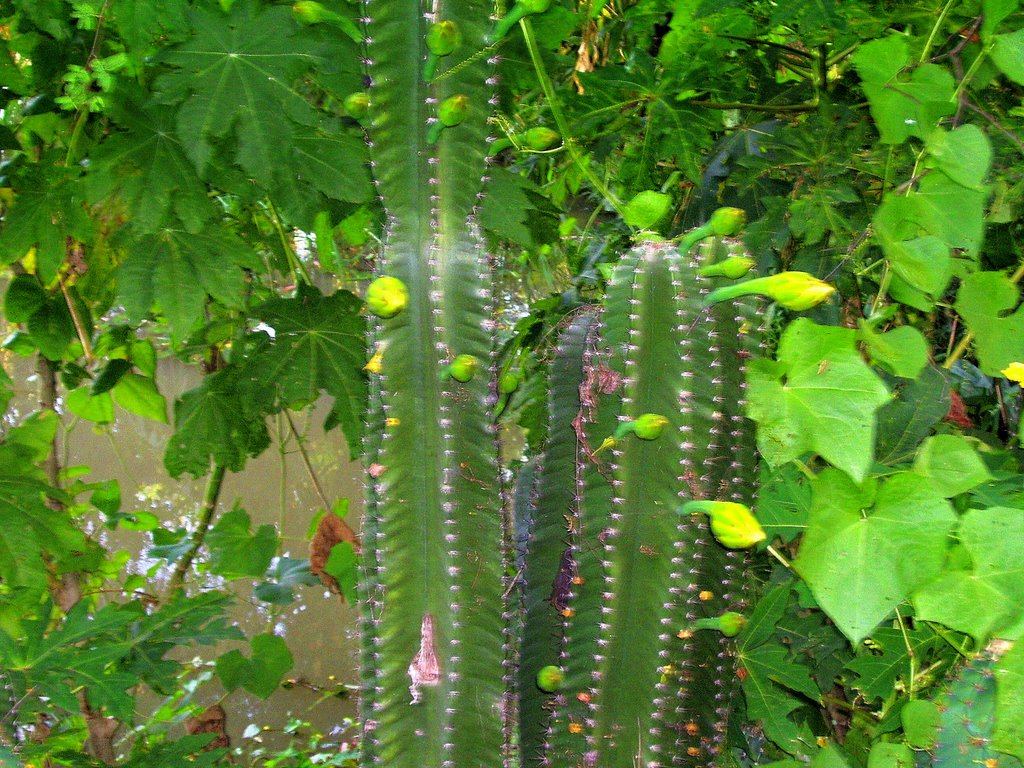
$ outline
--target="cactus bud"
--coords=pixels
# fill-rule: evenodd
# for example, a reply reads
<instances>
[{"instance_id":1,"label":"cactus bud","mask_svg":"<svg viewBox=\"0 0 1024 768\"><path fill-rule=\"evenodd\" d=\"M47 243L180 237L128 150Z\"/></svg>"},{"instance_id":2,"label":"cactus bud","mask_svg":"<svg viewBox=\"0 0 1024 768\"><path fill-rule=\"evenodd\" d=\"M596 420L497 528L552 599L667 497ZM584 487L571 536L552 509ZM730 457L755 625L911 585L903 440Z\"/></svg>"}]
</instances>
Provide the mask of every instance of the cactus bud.
<instances>
[{"instance_id":1,"label":"cactus bud","mask_svg":"<svg viewBox=\"0 0 1024 768\"><path fill-rule=\"evenodd\" d=\"M705 277L725 277L731 279L737 279L746 275L755 265L754 259L747 257L737 256L727 258L722 261L702 267L698 270L698 274Z\"/></svg>"},{"instance_id":2,"label":"cactus bud","mask_svg":"<svg viewBox=\"0 0 1024 768\"><path fill-rule=\"evenodd\" d=\"M544 151L555 145L562 138L558 132L543 126L537 126L526 131L522 137L526 146L535 151Z\"/></svg>"},{"instance_id":3,"label":"cactus bud","mask_svg":"<svg viewBox=\"0 0 1024 768\"><path fill-rule=\"evenodd\" d=\"M564 672L558 667L553 665L549 665L542 668L538 671L536 679L537 687L541 690L548 693L553 693L557 691L561 685L564 679Z\"/></svg>"},{"instance_id":4,"label":"cactus bud","mask_svg":"<svg viewBox=\"0 0 1024 768\"><path fill-rule=\"evenodd\" d=\"M1001 371L1002 375L1009 380L1020 384L1024 384L1024 362L1011 362L1006 368Z\"/></svg>"},{"instance_id":5,"label":"cactus bud","mask_svg":"<svg viewBox=\"0 0 1024 768\"><path fill-rule=\"evenodd\" d=\"M467 354L462 354L455 357L451 364L445 370L445 374L458 382L465 383L473 379L479 365L479 361L475 356Z\"/></svg>"},{"instance_id":6,"label":"cactus bud","mask_svg":"<svg viewBox=\"0 0 1024 768\"><path fill-rule=\"evenodd\" d=\"M723 207L714 211L709 221L711 229L711 233L716 236L731 236L740 230L744 225L746 221L746 213L741 209L737 208Z\"/></svg>"},{"instance_id":7,"label":"cactus bud","mask_svg":"<svg viewBox=\"0 0 1024 768\"><path fill-rule=\"evenodd\" d=\"M551 0L518 0L506 16L497 22L494 29L486 38L487 42L492 44L502 39L511 29L514 25L527 16L546 12L551 4Z\"/></svg>"},{"instance_id":8,"label":"cactus bud","mask_svg":"<svg viewBox=\"0 0 1024 768\"><path fill-rule=\"evenodd\" d=\"M696 620L689 628L690 632L683 630L677 636L686 639L696 630L709 629L720 631L725 637L736 637L747 623L746 617L736 612L727 612L717 617Z\"/></svg>"},{"instance_id":9,"label":"cactus bud","mask_svg":"<svg viewBox=\"0 0 1024 768\"><path fill-rule=\"evenodd\" d=\"M348 115L357 120L365 116L370 104L368 93L362 92L355 92L346 96L343 102L343 106Z\"/></svg>"},{"instance_id":10,"label":"cactus bud","mask_svg":"<svg viewBox=\"0 0 1024 768\"><path fill-rule=\"evenodd\" d=\"M766 296L787 309L798 311L809 309L828 299L836 291L833 286L804 272L783 272L777 274L719 288L711 292L705 299L706 305L747 295L758 294Z\"/></svg>"},{"instance_id":11,"label":"cactus bud","mask_svg":"<svg viewBox=\"0 0 1024 768\"><path fill-rule=\"evenodd\" d=\"M432 24L426 35L426 43L429 53L424 66L423 77L426 82L433 79L440 58L451 54L462 42L462 35L457 25L451 21L443 21Z\"/></svg>"},{"instance_id":12,"label":"cactus bud","mask_svg":"<svg viewBox=\"0 0 1024 768\"><path fill-rule=\"evenodd\" d=\"M406 308L409 298L408 290L403 282L395 277L383 276L374 280L367 289L365 300L370 311L377 316L384 319L392 318Z\"/></svg>"},{"instance_id":13,"label":"cactus bud","mask_svg":"<svg viewBox=\"0 0 1024 768\"><path fill-rule=\"evenodd\" d=\"M520 382L520 378L516 373L508 372L500 376L498 388L500 394L505 395L511 394L518 389Z\"/></svg>"},{"instance_id":14,"label":"cactus bud","mask_svg":"<svg viewBox=\"0 0 1024 768\"><path fill-rule=\"evenodd\" d=\"M459 93L446 99L438 106L437 121L431 125L427 138L427 144L435 144L442 130L447 127L453 127L462 123L469 114L470 106L470 98Z\"/></svg>"},{"instance_id":15,"label":"cactus bud","mask_svg":"<svg viewBox=\"0 0 1024 768\"><path fill-rule=\"evenodd\" d=\"M621 423L616 430L614 439L621 439L631 432L641 439L646 440L654 440L660 436L669 422L667 418L659 414L647 413L640 416L634 420Z\"/></svg>"},{"instance_id":16,"label":"cactus bud","mask_svg":"<svg viewBox=\"0 0 1024 768\"><path fill-rule=\"evenodd\" d=\"M683 514L704 513L709 516L711 531L718 542L729 549L748 549L767 538L766 534L748 507L739 503L720 501L691 501L684 504L678 511Z\"/></svg>"}]
</instances>

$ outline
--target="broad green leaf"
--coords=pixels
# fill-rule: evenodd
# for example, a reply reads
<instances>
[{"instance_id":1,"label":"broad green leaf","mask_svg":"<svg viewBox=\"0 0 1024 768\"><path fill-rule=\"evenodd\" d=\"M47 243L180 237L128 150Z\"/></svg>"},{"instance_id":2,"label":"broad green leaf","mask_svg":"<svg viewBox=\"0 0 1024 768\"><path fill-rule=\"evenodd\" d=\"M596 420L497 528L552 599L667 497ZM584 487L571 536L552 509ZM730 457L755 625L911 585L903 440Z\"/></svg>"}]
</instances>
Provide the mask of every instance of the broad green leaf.
<instances>
[{"instance_id":1,"label":"broad green leaf","mask_svg":"<svg viewBox=\"0 0 1024 768\"><path fill-rule=\"evenodd\" d=\"M108 391L93 396L88 386L83 386L69 392L65 397L64 402L70 412L81 418L101 424L111 423L114 419L113 401Z\"/></svg>"},{"instance_id":2,"label":"broad green leaf","mask_svg":"<svg viewBox=\"0 0 1024 768\"><path fill-rule=\"evenodd\" d=\"M169 441L165 452L164 465L173 478L187 472L198 478L208 472L213 462L236 472L242 469L248 456L258 456L269 444L269 438L262 414L252 411L252 402L241 393L238 382L239 374L237 368L229 367L204 378L200 386L183 394L174 404L174 417L175 432Z\"/></svg>"},{"instance_id":3,"label":"broad green leaf","mask_svg":"<svg viewBox=\"0 0 1024 768\"><path fill-rule=\"evenodd\" d=\"M311 586L320 583L319 579L311 573L308 559L281 557L276 560L271 569L267 574L268 580L259 584L254 587L253 593L256 598L265 602L281 605L292 602L295 598L295 587L300 585Z\"/></svg>"},{"instance_id":4,"label":"broad green leaf","mask_svg":"<svg viewBox=\"0 0 1024 768\"><path fill-rule=\"evenodd\" d=\"M558 237L558 213L536 185L527 178L518 175L496 166L489 173L491 180L488 184L488 192L481 207L480 216L481 225L491 234L503 240L508 240L527 248L551 242Z\"/></svg>"},{"instance_id":5,"label":"broad green leaf","mask_svg":"<svg viewBox=\"0 0 1024 768\"><path fill-rule=\"evenodd\" d=\"M1009 78L1019 84L1024 84L1024 28L1011 33L995 35L994 40L995 44L991 55L993 60L1002 72Z\"/></svg>"},{"instance_id":6,"label":"broad green leaf","mask_svg":"<svg viewBox=\"0 0 1024 768\"><path fill-rule=\"evenodd\" d=\"M56 413L49 409L44 409L31 414L15 427L9 430L3 444L13 449L23 449L28 452L25 458L33 464L37 464L46 460L54 449L54 442L59 426L59 420Z\"/></svg>"},{"instance_id":7,"label":"broad green leaf","mask_svg":"<svg viewBox=\"0 0 1024 768\"><path fill-rule=\"evenodd\" d=\"M52 361L61 361L69 345L76 336L75 325L67 306L61 298L52 298L34 312L28 320L28 330L30 337L42 355Z\"/></svg>"},{"instance_id":8,"label":"broad green leaf","mask_svg":"<svg viewBox=\"0 0 1024 768\"><path fill-rule=\"evenodd\" d=\"M929 137L926 146L931 158L931 165L941 171L956 183L969 188L976 189L980 188L989 171L992 158L991 145L986 135L975 125L967 124L950 131L938 127Z\"/></svg>"},{"instance_id":9,"label":"broad green leaf","mask_svg":"<svg viewBox=\"0 0 1024 768\"><path fill-rule=\"evenodd\" d=\"M762 478L759 488L756 510L756 516L770 540L778 536L784 542L790 542L805 530L810 504L811 492L809 483L794 464L786 464L773 471L769 471L767 467L762 468Z\"/></svg>"},{"instance_id":10,"label":"broad green leaf","mask_svg":"<svg viewBox=\"0 0 1024 768\"><path fill-rule=\"evenodd\" d=\"M274 525L267 524L259 526L255 533L251 532L251 520L246 510L236 507L222 516L208 533L206 540L210 551L210 571L230 579L262 576L270 565L278 544L278 539Z\"/></svg>"},{"instance_id":11,"label":"broad green leaf","mask_svg":"<svg viewBox=\"0 0 1024 768\"><path fill-rule=\"evenodd\" d=\"M870 634L874 643L873 650L862 649L856 658L846 664L846 668L856 673L858 677L853 686L862 692L867 700L886 699L891 695L900 679L908 680L914 671L914 667L930 648L941 642L938 636L928 628L903 630L898 628L880 627Z\"/></svg>"},{"instance_id":12,"label":"broad green leaf","mask_svg":"<svg viewBox=\"0 0 1024 768\"><path fill-rule=\"evenodd\" d=\"M941 238L926 233L922 214L916 200L905 196L888 195L873 215L873 223L877 240L891 264L896 275L906 281L913 288L931 297L932 301L942 293L948 284L953 272L949 248Z\"/></svg>"},{"instance_id":13,"label":"broad green leaf","mask_svg":"<svg viewBox=\"0 0 1024 768\"><path fill-rule=\"evenodd\" d=\"M102 371L94 380L90 390L93 395L96 395L107 392L115 386L123 376L131 370L132 366L130 361L120 358L116 358L109 361Z\"/></svg>"},{"instance_id":14,"label":"broad green leaf","mask_svg":"<svg viewBox=\"0 0 1024 768\"><path fill-rule=\"evenodd\" d=\"M358 558L351 542L338 542L331 550L323 570L337 581L343 597L350 605L355 605L358 598L356 591Z\"/></svg>"},{"instance_id":15,"label":"broad green leaf","mask_svg":"<svg viewBox=\"0 0 1024 768\"><path fill-rule=\"evenodd\" d=\"M90 194L96 201L118 195L129 209L133 229L140 233L153 233L175 222L176 215L190 232L200 231L216 210L183 145L174 132L175 110L164 106L145 106L129 101L113 111L114 119L125 130L108 137L91 152L91 172L88 177Z\"/></svg>"},{"instance_id":16,"label":"broad green leaf","mask_svg":"<svg viewBox=\"0 0 1024 768\"><path fill-rule=\"evenodd\" d=\"M8 285L4 300L4 313L7 323L16 324L27 322L34 312L45 304L47 300L46 294L35 277L28 274L22 274L14 277Z\"/></svg>"},{"instance_id":17,"label":"broad green leaf","mask_svg":"<svg viewBox=\"0 0 1024 768\"><path fill-rule=\"evenodd\" d=\"M916 765L914 753L908 745L878 741L872 745L868 758L867 768L912 768Z\"/></svg>"},{"instance_id":18,"label":"broad green leaf","mask_svg":"<svg viewBox=\"0 0 1024 768\"><path fill-rule=\"evenodd\" d=\"M907 76L903 70L911 62L907 42L901 37L893 35L861 46L852 59L862 81L862 87L869 100L870 110L881 137L882 144L899 144L912 136L925 139L942 117L953 113L955 106L953 100L954 80L947 70L935 64L924 64L917 67Z\"/></svg>"},{"instance_id":19,"label":"broad green leaf","mask_svg":"<svg viewBox=\"0 0 1024 768\"><path fill-rule=\"evenodd\" d=\"M208 295L228 307L239 307L242 298L243 276L241 268L252 264L252 253L245 244L223 227L211 227L198 234L176 229L164 229L153 235L146 235L132 245L130 254L120 268L118 281L119 297L133 322L140 323L155 307L165 316L173 341L180 342L202 318Z\"/></svg>"},{"instance_id":20,"label":"broad green leaf","mask_svg":"<svg viewBox=\"0 0 1024 768\"><path fill-rule=\"evenodd\" d=\"M850 768L850 763L840 748L830 742L817 753L810 764L810 768Z\"/></svg>"},{"instance_id":21,"label":"broad green leaf","mask_svg":"<svg viewBox=\"0 0 1024 768\"><path fill-rule=\"evenodd\" d=\"M752 362L748 375L748 414L758 424L757 435L758 446L765 460L777 466L810 451L816 452L857 480L862 479L871 465L875 430L875 411L890 398L885 386L863 361L855 348L855 332L847 329L819 326L801 317L789 326L781 339L776 362L761 360Z\"/></svg>"},{"instance_id":22,"label":"broad green leaf","mask_svg":"<svg viewBox=\"0 0 1024 768\"><path fill-rule=\"evenodd\" d=\"M920 377L911 382L897 382L895 389L896 398L878 411L878 440L877 461L890 466L910 460L924 439L949 411L950 386L944 375L936 368L930 366L924 370Z\"/></svg>"},{"instance_id":23,"label":"broad green leaf","mask_svg":"<svg viewBox=\"0 0 1024 768\"><path fill-rule=\"evenodd\" d=\"M671 196L660 192L648 190L639 193L628 202L622 212L623 220L632 227L640 229L647 229L654 226L667 215L672 203Z\"/></svg>"},{"instance_id":24,"label":"broad green leaf","mask_svg":"<svg viewBox=\"0 0 1024 768\"><path fill-rule=\"evenodd\" d=\"M1011 754L1024 761L1024 644L1018 641L996 664L994 670L996 683L995 722L993 734L993 748Z\"/></svg>"},{"instance_id":25,"label":"broad green leaf","mask_svg":"<svg viewBox=\"0 0 1024 768\"><path fill-rule=\"evenodd\" d=\"M979 366L984 373L990 376L999 376L1002 369L1015 361L1024 360L1024 306L1017 307L1020 300L1020 288L999 272L979 272L966 276L958 292L955 307L975 337L976 354Z\"/></svg>"},{"instance_id":26,"label":"broad green leaf","mask_svg":"<svg viewBox=\"0 0 1024 768\"><path fill-rule=\"evenodd\" d=\"M134 373L125 373L112 390L113 398L119 406L130 412L151 420L167 424L166 401L159 392L153 379Z\"/></svg>"},{"instance_id":27,"label":"broad green leaf","mask_svg":"<svg viewBox=\"0 0 1024 768\"><path fill-rule=\"evenodd\" d=\"M945 558L949 532L955 524L956 517L949 503L933 489L926 479L911 473L894 474L875 490L871 482L859 489L846 477L833 470L825 470L815 480L813 501L807 531L793 566L809 585L818 603L851 642L858 643L871 633L911 592L939 573Z\"/></svg>"},{"instance_id":28,"label":"broad green leaf","mask_svg":"<svg viewBox=\"0 0 1024 768\"><path fill-rule=\"evenodd\" d=\"M306 180L314 188L329 198L352 203L362 203L371 198L373 189L368 171L365 142L362 138L346 134L339 125L326 125L320 130L305 127L299 130L293 140L293 157L291 166L301 179Z\"/></svg>"},{"instance_id":29,"label":"broad green leaf","mask_svg":"<svg viewBox=\"0 0 1024 768\"><path fill-rule=\"evenodd\" d=\"M162 61L175 69L159 78L156 85L165 104L184 100L177 112L177 132L196 167L202 173L213 155L215 142L231 137L236 161L250 176L270 185L281 171L280 155L292 146L292 121L309 124L313 121L313 109L295 86L297 78L312 65L316 51L299 34L290 8L285 6L267 7L253 0L238 0L227 14L216 8L193 7L188 15L194 34L162 55Z\"/></svg>"},{"instance_id":30,"label":"broad green leaf","mask_svg":"<svg viewBox=\"0 0 1024 768\"><path fill-rule=\"evenodd\" d=\"M964 438L954 435L938 435L928 438L922 445L914 465L914 471L930 480L933 488L946 498L958 495L992 479L992 476L971 444Z\"/></svg>"},{"instance_id":31,"label":"broad green leaf","mask_svg":"<svg viewBox=\"0 0 1024 768\"><path fill-rule=\"evenodd\" d=\"M186 5L178 0L118 0L111 4L108 12L115 27L129 48L129 54L139 63L154 45L161 41L176 41L189 31L185 13Z\"/></svg>"},{"instance_id":32,"label":"broad green leaf","mask_svg":"<svg viewBox=\"0 0 1024 768\"><path fill-rule=\"evenodd\" d=\"M969 251L972 258L976 258L983 240L985 205L988 199L988 191L972 189L962 186L941 174L931 173L922 178L916 191L906 198L918 207L920 224L929 234L937 236L949 247Z\"/></svg>"},{"instance_id":33,"label":"broad green leaf","mask_svg":"<svg viewBox=\"0 0 1024 768\"><path fill-rule=\"evenodd\" d=\"M230 651L219 657L216 663L217 674L226 690L230 692L241 687L265 700L276 690L282 678L294 666L293 658L284 640L272 634L261 634L251 638L252 654L251 658L246 658L237 650Z\"/></svg>"},{"instance_id":34,"label":"broad green leaf","mask_svg":"<svg viewBox=\"0 0 1024 768\"><path fill-rule=\"evenodd\" d=\"M980 510L972 508L963 515L956 535L974 564L972 570L947 570L932 581L918 588L913 597L917 615L922 620L933 621L974 636L980 647L991 636L1019 624L1024 608L1024 513L1019 509L998 507Z\"/></svg>"},{"instance_id":35,"label":"broad green leaf","mask_svg":"<svg viewBox=\"0 0 1024 768\"><path fill-rule=\"evenodd\" d=\"M353 455L358 454L366 399L364 322L359 313L361 302L345 290L326 297L313 288L303 287L294 299L273 299L256 310L260 319L273 330L273 338L248 359L244 375L260 401L270 409L304 405L313 402L323 390L335 397L334 409ZM385 367L389 364L385 353Z\"/></svg>"},{"instance_id":36,"label":"broad green leaf","mask_svg":"<svg viewBox=\"0 0 1024 768\"><path fill-rule=\"evenodd\" d=\"M874 363L887 372L903 378L916 379L927 364L928 360L928 344L920 331L910 326L902 326L882 334L877 333L866 324L862 323L857 335L864 341L868 353Z\"/></svg>"},{"instance_id":37,"label":"broad green leaf","mask_svg":"<svg viewBox=\"0 0 1024 768\"><path fill-rule=\"evenodd\" d=\"M983 0L983 19L980 31L981 37L986 43L990 42L991 34L996 31L1003 20L1016 10L1019 4L1019 0Z\"/></svg>"},{"instance_id":38,"label":"broad green leaf","mask_svg":"<svg viewBox=\"0 0 1024 768\"><path fill-rule=\"evenodd\" d=\"M906 702L900 712L901 721L908 744L913 747L920 749L930 749L935 743L936 732L939 726L940 714L937 705L932 701L917 699Z\"/></svg>"}]
</instances>

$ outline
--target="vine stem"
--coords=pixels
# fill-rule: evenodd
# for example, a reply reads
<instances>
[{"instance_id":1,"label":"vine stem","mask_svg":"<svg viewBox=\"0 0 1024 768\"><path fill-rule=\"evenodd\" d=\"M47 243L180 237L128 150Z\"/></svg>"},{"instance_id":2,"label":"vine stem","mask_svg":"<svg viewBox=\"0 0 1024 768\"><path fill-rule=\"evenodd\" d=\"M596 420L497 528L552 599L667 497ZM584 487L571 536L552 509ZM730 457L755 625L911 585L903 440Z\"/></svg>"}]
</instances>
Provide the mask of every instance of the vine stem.
<instances>
[{"instance_id":1,"label":"vine stem","mask_svg":"<svg viewBox=\"0 0 1024 768\"><path fill-rule=\"evenodd\" d=\"M171 596L183 588L186 575L199 550L202 546L212 521L217 505L225 474L225 466L216 462L207 482L202 502L198 524L192 535L189 548L176 563L169 585L169 591Z\"/></svg>"},{"instance_id":2,"label":"vine stem","mask_svg":"<svg viewBox=\"0 0 1024 768\"><path fill-rule=\"evenodd\" d=\"M573 161L590 183L601 195L608 204L622 217L624 207L611 191L593 172L590 165L580 153L556 96L553 85L544 66L529 18L524 18L519 21L530 57L542 89L548 102L553 118L563 139L563 143Z\"/></svg>"},{"instance_id":3,"label":"vine stem","mask_svg":"<svg viewBox=\"0 0 1024 768\"><path fill-rule=\"evenodd\" d=\"M947 0L938 18L932 28L919 58L920 63L924 63L928 60L937 35L940 29L956 0Z\"/></svg>"},{"instance_id":4,"label":"vine stem","mask_svg":"<svg viewBox=\"0 0 1024 768\"><path fill-rule=\"evenodd\" d=\"M973 331L968 330L957 345L950 356L943 363L943 368L949 370L964 355L974 338ZM1024 260L1022 260L1013 274L1010 279L1011 284L1018 284L1024 276Z\"/></svg>"}]
</instances>

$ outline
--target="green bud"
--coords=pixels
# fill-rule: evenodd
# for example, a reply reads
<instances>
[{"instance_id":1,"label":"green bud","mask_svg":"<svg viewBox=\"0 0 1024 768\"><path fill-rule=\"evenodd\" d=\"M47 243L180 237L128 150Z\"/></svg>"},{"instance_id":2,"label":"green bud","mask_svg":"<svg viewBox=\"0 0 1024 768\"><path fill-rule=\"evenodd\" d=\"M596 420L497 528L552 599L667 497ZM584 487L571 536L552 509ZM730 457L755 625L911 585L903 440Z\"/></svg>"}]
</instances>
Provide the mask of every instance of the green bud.
<instances>
[{"instance_id":1,"label":"green bud","mask_svg":"<svg viewBox=\"0 0 1024 768\"><path fill-rule=\"evenodd\" d=\"M711 531L720 544L730 549L749 549L768 537L748 507L739 503L719 501L691 501L684 504L679 510L681 514L704 513L709 516Z\"/></svg>"},{"instance_id":2,"label":"green bud","mask_svg":"<svg viewBox=\"0 0 1024 768\"><path fill-rule=\"evenodd\" d=\"M438 111L438 118L441 124L446 127L453 127L458 125L465 120L469 113L470 105L470 101L468 97L464 95L458 94L445 99L439 106Z\"/></svg>"},{"instance_id":3,"label":"green bud","mask_svg":"<svg viewBox=\"0 0 1024 768\"><path fill-rule=\"evenodd\" d=\"M537 674L536 681L537 687L541 690L548 693L554 693L559 689L564 679L564 672L558 667L551 664L540 669Z\"/></svg>"},{"instance_id":4,"label":"green bud","mask_svg":"<svg viewBox=\"0 0 1024 768\"><path fill-rule=\"evenodd\" d=\"M710 629L720 631L725 637L734 637L739 634L747 623L746 617L741 614L734 612L727 612L718 617L703 619L698 620L691 625L690 630ZM688 637L690 633L684 631L678 636L683 637Z\"/></svg>"},{"instance_id":5,"label":"green bud","mask_svg":"<svg viewBox=\"0 0 1024 768\"><path fill-rule=\"evenodd\" d=\"M520 377L516 374L511 372L507 372L500 377L498 387L499 393L505 395L513 393L518 389L520 382Z\"/></svg>"},{"instance_id":6,"label":"green bud","mask_svg":"<svg viewBox=\"0 0 1024 768\"><path fill-rule=\"evenodd\" d=\"M515 24L528 15L544 13L550 8L552 0L518 0L505 17L498 21L494 29L486 38L488 43L494 43L502 39L511 29Z\"/></svg>"},{"instance_id":7,"label":"green bud","mask_svg":"<svg viewBox=\"0 0 1024 768\"><path fill-rule=\"evenodd\" d=\"M479 365L479 361L475 356L467 354L462 354L457 356L447 368L447 372L450 377L462 383L466 383L473 379Z\"/></svg>"},{"instance_id":8,"label":"green bud","mask_svg":"<svg viewBox=\"0 0 1024 768\"><path fill-rule=\"evenodd\" d=\"M630 200L623 209L623 218L627 224L638 229L647 229L653 227L668 214L672 206L672 199L670 195L652 190L647 190L639 193Z\"/></svg>"},{"instance_id":9,"label":"green bud","mask_svg":"<svg viewBox=\"0 0 1024 768\"><path fill-rule=\"evenodd\" d=\"M659 438L669 420L662 415L651 413L641 414L637 419L619 424L614 435L614 440L622 439L626 434L633 433L639 438L645 440L653 440Z\"/></svg>"},{"instance_id":10,"label":"green bud","mask_svg":"<svg viewBox=\"0 0 1024 768\"><path fill-rule=\"evenodd\" d=\"M744 225L746 221L746 213L741 209L737 208L723 207L714 211L709 221L711 229L711 233L716 236L731 236L740 230Z\"/></svg>"},{"instance_id":11,"label":"green bud","mask_svg":"<svg viewBox=\"0 0 1024 768\"><path fill-rule=\"evenodd\" d=\"M409 296L408 290L403 282L397 278L386 276L382 276L374 280L367 288L365 300L368 307L372 313L384 319L393 317L405 309L408 304Z\"/></svg>"},{"instance_id":12,"label":"green bud","mask_svg":"<svg viewBox=\"0 0 1024 768\"><path fill-rule=\"evenodd\" d=\"M522 135L523 143L532 150L539 151L546 150L553 146L562 139L558 132L543 126L538 126L528 130Z\"/></svg>"},{"instance_id":13,"label":"green bud","mask_svg":"<svg viewBox=\"0 0 1024 768\"><path fill-rule=\"evenodd\" d=\"M755 265L754 259L748 257L736 256L727 258L722 261L702 267L698 270L698 274L705 277L725 277L731 279L737 279L746 275Z\"/></svg>"},{"instance_id":14,"label":"green bud","mask_svg":"<svg viewBox=\"0 0 1024 768\"><path fill-rule=\"evenodd\" d=\"M828 299L836 291L833 286L804 272L784 272L774 275L754 279L745 282L716 289L707 296L704 303L708 305L721 301L747 295L757 294L766 296L787 309L798 311L809 309Z\"/></svg>"},{"instance_id":15,"label":"green bud","mask_svg":"<svg viewBox=\"0 0 1024 768\"><path fill-rule=\"evenodd\" d=\"M430 52L437 56L446 56L452 53L462 42L462 35L457 25L451 21L441 21L432 25L426 34L426 44Z\"/></svg>"},{"instance_id":16,"label":"green bud","mask_svg":"<svg viewBox=\"0 0 1024 768\"><path fill-rule=\"evenodd\" d=\"M368 94L364 92L355 92L346 96L343 102L343 106L346 112L353 118L357 120L363 118L368 110L370 102Z\"/></svg>"}]
</instances>

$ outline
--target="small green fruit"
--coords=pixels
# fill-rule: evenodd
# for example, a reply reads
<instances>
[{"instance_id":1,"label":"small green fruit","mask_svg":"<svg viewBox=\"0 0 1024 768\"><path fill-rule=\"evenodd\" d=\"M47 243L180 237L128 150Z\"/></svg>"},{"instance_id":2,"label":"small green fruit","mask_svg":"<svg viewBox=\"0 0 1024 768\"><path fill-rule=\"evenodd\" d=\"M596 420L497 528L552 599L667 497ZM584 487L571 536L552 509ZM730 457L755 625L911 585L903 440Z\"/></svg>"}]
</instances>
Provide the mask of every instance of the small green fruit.
<instances>
[{"instance_id":1,"label":"small green fruit","mask_svg":"<svg viewBox=\"0 0 1024 768\"><path fill-rule=\"evenodd\" d=\"M742 209L736 208L722 207L713 212L709 222L713 235L718 236L731 236L740 230L744 225L746 221L746 214Z\"/></svg>"},{"instance_id":2,"label":"small green fruit","mask_svg":"<svg viewBox=\"0 0 1024 768\"><path fill-rule=\"evenodd\" d=\"M564 679L564 674L560 668L554 665L550 665L544 667L538 671L536 681L538 688L543 691L549 693L554 693L559 689Z\"/></svg>"},{"instance_id":3,"label":"small green fruit","mask_svg":"<svg viewBox=\"0 0 1024 768\"><path fill-rule=\"evenodd\" d=\"M543 151L548 149L560 141L561 137L558 132L543 126L537 126L526 131L522 136L523 142L529 148L536 151Z\"/></svg>"},{"instance_id":4,"label":"small green fruit","mask_svg":"<svg viewBox=\"0 0 1024 768\"><path fill-rule=\"evenodd\" d=\"M747 257L737 256L727 258L722 261L702 267L698 270L698 274L705 277L712 277L716 276L725 277L731 279L737 279L746 275L755 265L754 259Z\"/></svg>"},{"instance_id":5,"label":"small green fruit","mask_svg":"<svg viewBox=\"0 0 1024 768\"><path fill-rule=\"evenodd\" d=\"M614 434L614 439L618 440L631 433L644 440L654 440L661 436L669 420L660 414L646 413L634 420L621 423Z\"/></svg>"},{"instance_id":6,"label":"small green fruit","mask_svg":"<svg viewBox=\"0 0 1024 768\"><path fill-rule=\"evenodd\" d=\"M500 376L498 389L500 394L507 395L516 391L520 384L520 378L516 373L508 372Z\"/></svg>"},{"instance_id":7,"label":"small green fruit","mask_svg":"<svg viewBox=\"0 0 1024 768\"><path fill-rule=\"evenodd\" d=\"M403 282L397 278L388 276L383 276L374 280L367 289L365 300L370 311L377 316L384 319L392 318L406 308L409 298L408 290Z\"/></svg>"},{"instance_id":8,"label":"small green fruit","mask_svg":"<svg viewBox=\"0 0 1024 768\"><path fill-rule=\"evenodd\" d=\"M370 102L368 94L364 92L355 92L344 98L343 105L345 111L353 118L358 120L364 117L368 110Z\"/></svg>"},{"instance_id":9,"label":"small green fruit","mask_svg":"<svg viewBox=\"0 0 1024 768\"><path fill-rule=\"evenodd\" d=\"M447 371L450 376L457 381L464 383L468 382L474 378L479 365L479 361L475 356L467 354L461 354L456 357L448 367Z\"/></svg>"}]
</instances>

